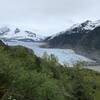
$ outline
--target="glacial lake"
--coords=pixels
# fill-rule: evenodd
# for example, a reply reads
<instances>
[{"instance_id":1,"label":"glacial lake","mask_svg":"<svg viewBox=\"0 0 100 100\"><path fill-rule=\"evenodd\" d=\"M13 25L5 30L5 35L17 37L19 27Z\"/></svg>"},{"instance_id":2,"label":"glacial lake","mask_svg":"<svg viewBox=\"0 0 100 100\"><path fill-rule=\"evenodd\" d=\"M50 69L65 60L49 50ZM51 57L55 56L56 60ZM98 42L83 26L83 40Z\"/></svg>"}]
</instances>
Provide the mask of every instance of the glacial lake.
<instances>
[{"instance_id":1,"label":"glacial lake","mask_svg":"<svg viewBox=\"0 0 100 100\"><path fill-rule=\"evenodd\" d=\"M40 48L40 44L41 45L44 43L36 42L29 42L15 41L9 41L11 42L6 42L6 44L10 46L14 46L19 45L24 46L28 48L32 49L37 56L42 57L45 52L49 55L52 54L54 54L57 58L59 62L59 63L63 64L67 64L71 65L76 63L80 61L91 62L93 61L83 56L76 54L73 50L69 49L65 49L51 48Z\"/></svg>"}]
</instances>

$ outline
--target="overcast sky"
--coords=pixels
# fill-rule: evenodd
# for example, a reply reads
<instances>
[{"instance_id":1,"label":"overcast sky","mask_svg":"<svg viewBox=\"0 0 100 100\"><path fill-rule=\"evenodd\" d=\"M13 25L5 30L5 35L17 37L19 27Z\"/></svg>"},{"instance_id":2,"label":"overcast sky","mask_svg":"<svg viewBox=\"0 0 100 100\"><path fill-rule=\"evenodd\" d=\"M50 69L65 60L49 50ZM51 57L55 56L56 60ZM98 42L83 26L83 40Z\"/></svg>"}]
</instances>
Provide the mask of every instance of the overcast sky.
<instances>
[{"instance_id":1,"label":"overcast sky","mask_svg":"<svg viewBox=\"0 0 100 100\"><path fill-rule=\"evenodd\" d=\"M82 22L89 19L90 20L96 20L100 19L100 0L0 0L0 24L5 24L17 25L30 27L42 33L49 34L57 33L58 32L66 29L70 26L76 23Z\"/></svg>"}]
</instances>

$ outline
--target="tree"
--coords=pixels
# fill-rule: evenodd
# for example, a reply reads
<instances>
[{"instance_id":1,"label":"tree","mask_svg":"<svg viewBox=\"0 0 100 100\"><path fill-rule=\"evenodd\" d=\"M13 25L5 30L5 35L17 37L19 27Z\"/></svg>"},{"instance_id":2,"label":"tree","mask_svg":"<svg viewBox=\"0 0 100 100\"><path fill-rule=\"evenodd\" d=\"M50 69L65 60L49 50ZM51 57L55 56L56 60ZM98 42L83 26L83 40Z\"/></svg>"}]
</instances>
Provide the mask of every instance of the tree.
<instances>
[{"instance_id":1,"label":"tree","mask_svg":"<svg viewBox=\"0 0 100 100\"><path fill-rule=\"evenodd\" d=\"M88 89L93 87L88 86L85 81L84 78L84 77L81 70L83 69L79 68L79 66L77 67L75 67L72 73L73 75L72 81L73 79L72 84L72 89L73 87L72 95L74 96L75 100L93 100L93 96L91 95L92 91L89 91L93 89Z\"/></svg>"}]
</instances>

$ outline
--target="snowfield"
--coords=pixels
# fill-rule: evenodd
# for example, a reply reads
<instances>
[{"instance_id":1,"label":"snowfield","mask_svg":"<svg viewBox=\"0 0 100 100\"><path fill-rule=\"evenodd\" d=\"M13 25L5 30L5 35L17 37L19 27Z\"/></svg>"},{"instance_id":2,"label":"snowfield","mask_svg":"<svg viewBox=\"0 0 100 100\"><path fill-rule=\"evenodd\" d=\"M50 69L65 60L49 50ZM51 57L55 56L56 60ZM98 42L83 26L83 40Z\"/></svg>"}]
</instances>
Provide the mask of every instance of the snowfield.
<instances>
[{"instance_id":1,"label":"snowfield","mask_svg":"<svg viewBox=\"0 0 100 100\"><path fill-rule=\"evenodd\" d=\"M25 29L20 27L8 26L3 26L1 27L0 28L0 38L3 39L16 40L21 39L25 39L23 40L28 39L30 39L34 41L40 41L44 39L45 37L41 35L38 33L33 33L35 32L29 29Z\"/></svg>"}]
</instances>

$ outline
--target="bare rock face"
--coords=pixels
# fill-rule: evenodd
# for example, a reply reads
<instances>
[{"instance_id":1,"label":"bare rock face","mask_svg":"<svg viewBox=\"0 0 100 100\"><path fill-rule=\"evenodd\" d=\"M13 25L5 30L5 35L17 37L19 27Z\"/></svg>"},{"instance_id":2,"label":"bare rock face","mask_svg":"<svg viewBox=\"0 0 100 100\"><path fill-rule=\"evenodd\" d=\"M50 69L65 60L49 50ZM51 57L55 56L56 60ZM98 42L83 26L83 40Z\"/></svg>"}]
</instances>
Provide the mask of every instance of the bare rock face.
<instances>
[{"instance_id":1,"label":"bare rock face","mask_svg":"<svg viewBox=\"0 0 100 100\"><path fill-rule=\"evenodd\" d=\"M36 37L36 34L30 31L25 31L28 35L28 36L32 37Z\"/></svg>"},{"instance_id":2,"label":"bare rock face","mask_svg":"<svg viewBox=\"0 0 100 100\"><path fill-rule=\"evenodd\" d=\"M15 29L15 34L20 32L20 29L18 28Z\"/></svg>"},{"instance_id":3,"label":"bare rock face","mask_svg":"<svg viewBox=\"0 0 100 100\"><path fill-rule=\"evenodd\" d=\"M100 31L100 22L99 20L94 22L90 21L86 21L80 24L73 25L72 27L65 31L59 33L55 35L50 37L48 40L49 45L53 47L57 47L70 48L80 48L80 47L84 49L91 49L89 50L96 49L100 49L100 33L99 35Z\"/></svg>"}]
</instances>

